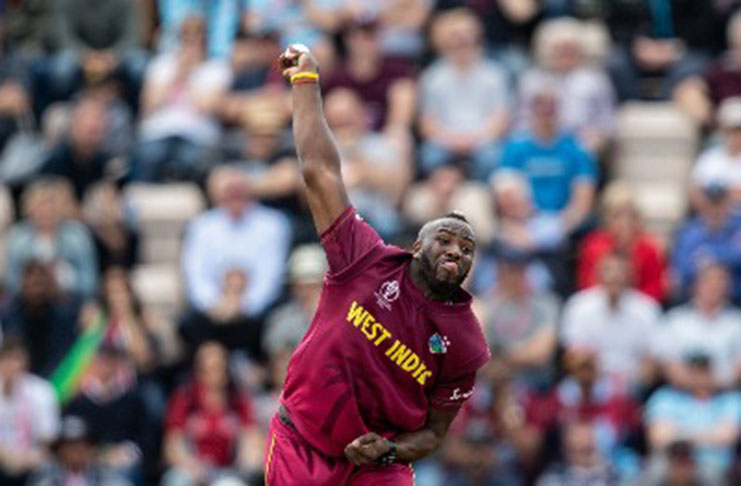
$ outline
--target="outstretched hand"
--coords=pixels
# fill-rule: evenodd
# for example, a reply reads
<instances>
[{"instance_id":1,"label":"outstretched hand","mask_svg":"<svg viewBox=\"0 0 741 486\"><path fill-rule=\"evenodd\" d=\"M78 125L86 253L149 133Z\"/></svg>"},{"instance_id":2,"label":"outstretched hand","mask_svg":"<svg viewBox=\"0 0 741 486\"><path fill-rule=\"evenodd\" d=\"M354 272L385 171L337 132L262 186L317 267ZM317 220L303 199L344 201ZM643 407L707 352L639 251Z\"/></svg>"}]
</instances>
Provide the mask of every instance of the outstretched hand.
<instances>
[{"instance_id":1,"label":"outstretched hand","mask_svg":"<svg viewBox=\"0 0 741 486\"><path fill-rule=\"evenodd\" d=\"M291 76L300 72L305 72L318 73L318 63L307 47L302 44L292 44L283 51L279 58L279 63L282 75L286 80L290 80Z\"/></svg>"},{"instance_id":2,"label":"outstretched hand","mask_svg":"<svg viewBox=\"0 0 741 486\"><path fill-rule=\"evenodd\" d=\"M391 449L387 440L375 433L371 432L357 438L345 447L345 456L357 466L360 466L374 463Z\"/></svg>"}]
</instances>

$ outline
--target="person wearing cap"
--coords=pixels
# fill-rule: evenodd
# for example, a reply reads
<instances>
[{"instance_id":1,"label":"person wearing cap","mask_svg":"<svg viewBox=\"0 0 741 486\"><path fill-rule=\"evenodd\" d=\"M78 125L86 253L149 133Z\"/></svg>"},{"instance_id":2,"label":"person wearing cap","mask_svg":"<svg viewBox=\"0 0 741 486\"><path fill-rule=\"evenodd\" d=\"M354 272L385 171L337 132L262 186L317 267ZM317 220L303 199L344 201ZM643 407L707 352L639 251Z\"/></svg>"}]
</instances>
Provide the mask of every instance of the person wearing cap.
<instances>
[{"instance_id":1,"label":"person wearing cap","mask_svg":"<svg viewBox=\"0 0 741 486\"><path fill-rule=\"evenodd\" d=\"M66 415L62 420L58 437L52 445L53 457L48 463L33 474L26 485L35 486L81 485L90 486L134 486L131 482L112 471L97 460L99 449L96 439L88 424L83 418L73 415Z\"/></svg>"},{"instance_id":2,"label":"person wearing cap","mask_svg":"<svg viewBox=\"0 0 741 486\"><path fill-rule=\"evenodd\" d=\"M675 286L681 297L689 296L695 278L701 267L709 262L714 262L727 268L731 279L730 296L735 303L741 303L741 215L735 213L731 190L726 181L719 181L702 188L703 203L699 208L696 216L682 225L676 235L671 260L671 267L675 279Z\"/></svg>"},{"instance_id":3,"label":"person wearing cap","mask_svg":"<svg viewBox=\"0 0 741 486\"><path fill-rule=\"evenodd\" d=\"M731 464L741 425L741 395L736 391L719 391L714 378L713 367L713 358L701 349L686 349L681 358L687 372L684 386L665 385L653 393L646 404L644 417L650 454L649 467L660 469L661 464L671 452L672 445L681 440L689 441L693 449L693 459L697 464L699 470L714 480L711 484L727 484L724 479Z\"/></svg>"},{"instance_id":4,"label":"person wearing cap","mask_svg":"<svg viewBox=\"0 0 741 486\"><path fill-rule=\"evenodd\" d=\"M570 347L585 347L594 350L603 372L619 380L632 391L638 387L651 384L654 377L651 349L651 338L656 331L660 313L659 305L651 298L630 287L630 268L626 257L618 253L612 253L604 258L597 269L599 276L597 285L572 295L564 306L561 324L561 339L564 345Z\"/></svg>"},{"instance_id":5,"label":"person wearing cap","mask_svg":"<svg viewBox=\"0 0 741 486\"><path fill-rule=\"evenodd\" d=\"M717 115L718 126L721 137L721 143L706 150L699 156L691 175L691 200L695 208L700 212L711 203L703 190L711 186L721 184L726 186L730 192L733 205L738 207L741 203L741 96L727 98L719 107Z\"/></svg>"}]
</instances>

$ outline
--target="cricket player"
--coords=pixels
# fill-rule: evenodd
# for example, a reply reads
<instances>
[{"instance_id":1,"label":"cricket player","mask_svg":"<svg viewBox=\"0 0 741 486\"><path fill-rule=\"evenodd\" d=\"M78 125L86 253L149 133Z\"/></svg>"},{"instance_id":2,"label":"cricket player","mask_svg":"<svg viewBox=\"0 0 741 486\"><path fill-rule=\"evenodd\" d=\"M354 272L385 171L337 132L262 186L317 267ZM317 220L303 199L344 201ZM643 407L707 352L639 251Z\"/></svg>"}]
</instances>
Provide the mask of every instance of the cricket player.
<instances>
[{"instance_id":1,"label":"cricket player","mask_svg":"<svg viewBox=\"0 0 741 486\"><path fill-rule=\"evenodd\" d=\"M464 217L456 212L426 224L419 233L411 253L385 243L351 206L342 180L340 157L323 114L317 62L307 48L294 44L281 55L280 62L284 77L292 83L294 135L309 206L330 266L312 324L290 360L279 413L272 419L265 451L266 486L412 486L414 479L411 463L432 453L441 445L448 428L464 401L472 395L476 372L490 357L482 331L471 309L471 296L460 286L471 268L476 245L475 233Z\"/></svg>"}]
</instances>

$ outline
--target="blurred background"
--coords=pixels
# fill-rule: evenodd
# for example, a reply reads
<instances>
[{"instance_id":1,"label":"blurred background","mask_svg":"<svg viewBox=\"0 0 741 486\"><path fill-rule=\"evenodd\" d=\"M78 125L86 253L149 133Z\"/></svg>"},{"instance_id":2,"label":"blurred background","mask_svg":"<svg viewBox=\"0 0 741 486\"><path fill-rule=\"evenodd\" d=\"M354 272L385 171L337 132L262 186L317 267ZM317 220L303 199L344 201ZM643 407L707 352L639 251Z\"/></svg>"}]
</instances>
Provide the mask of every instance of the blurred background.
<instances>
[{"instance_id":1,"label":"blurred background","mask_svg":"<svg viewBox=\"0 0 741 486\"><path fill-rule=\"evenodd\" d=\"M439 452L414 466L419 486L696 485L741 484L741 310L741 118L741 0L0 0L0 451L0 485L260 485L266 425L275 411L288 359L307 328L318 299L326 264L304 201L290 129L290 93L276 68L276 57L289 42L308 44L320 60L326 115L343 156L343 171L353 204L386 240L408 248L422 222L458 208L467 214L480 238L476 267L467 282L494 356Z\"/></svg>"}]
</instances>

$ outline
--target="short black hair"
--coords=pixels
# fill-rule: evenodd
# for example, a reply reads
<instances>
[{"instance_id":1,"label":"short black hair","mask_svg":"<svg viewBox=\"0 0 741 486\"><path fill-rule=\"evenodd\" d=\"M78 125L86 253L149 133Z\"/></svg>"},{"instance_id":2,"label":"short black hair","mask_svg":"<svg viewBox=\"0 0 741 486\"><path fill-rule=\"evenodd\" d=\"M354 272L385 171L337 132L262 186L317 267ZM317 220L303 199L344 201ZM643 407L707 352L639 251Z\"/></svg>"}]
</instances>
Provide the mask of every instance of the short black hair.
<instances>
[{"instance_id":1,"label":"short black hair","mask_svg":"<svg viewBox=\"0 0 741 486\"><path fill-rule=\"evenodd\" d=\"M454 210L447 213L441 218L438 219L455 219L463 222L470 225L471 224L467 218L464 213L458 210Z\"/></svg>"}]
</instances>

